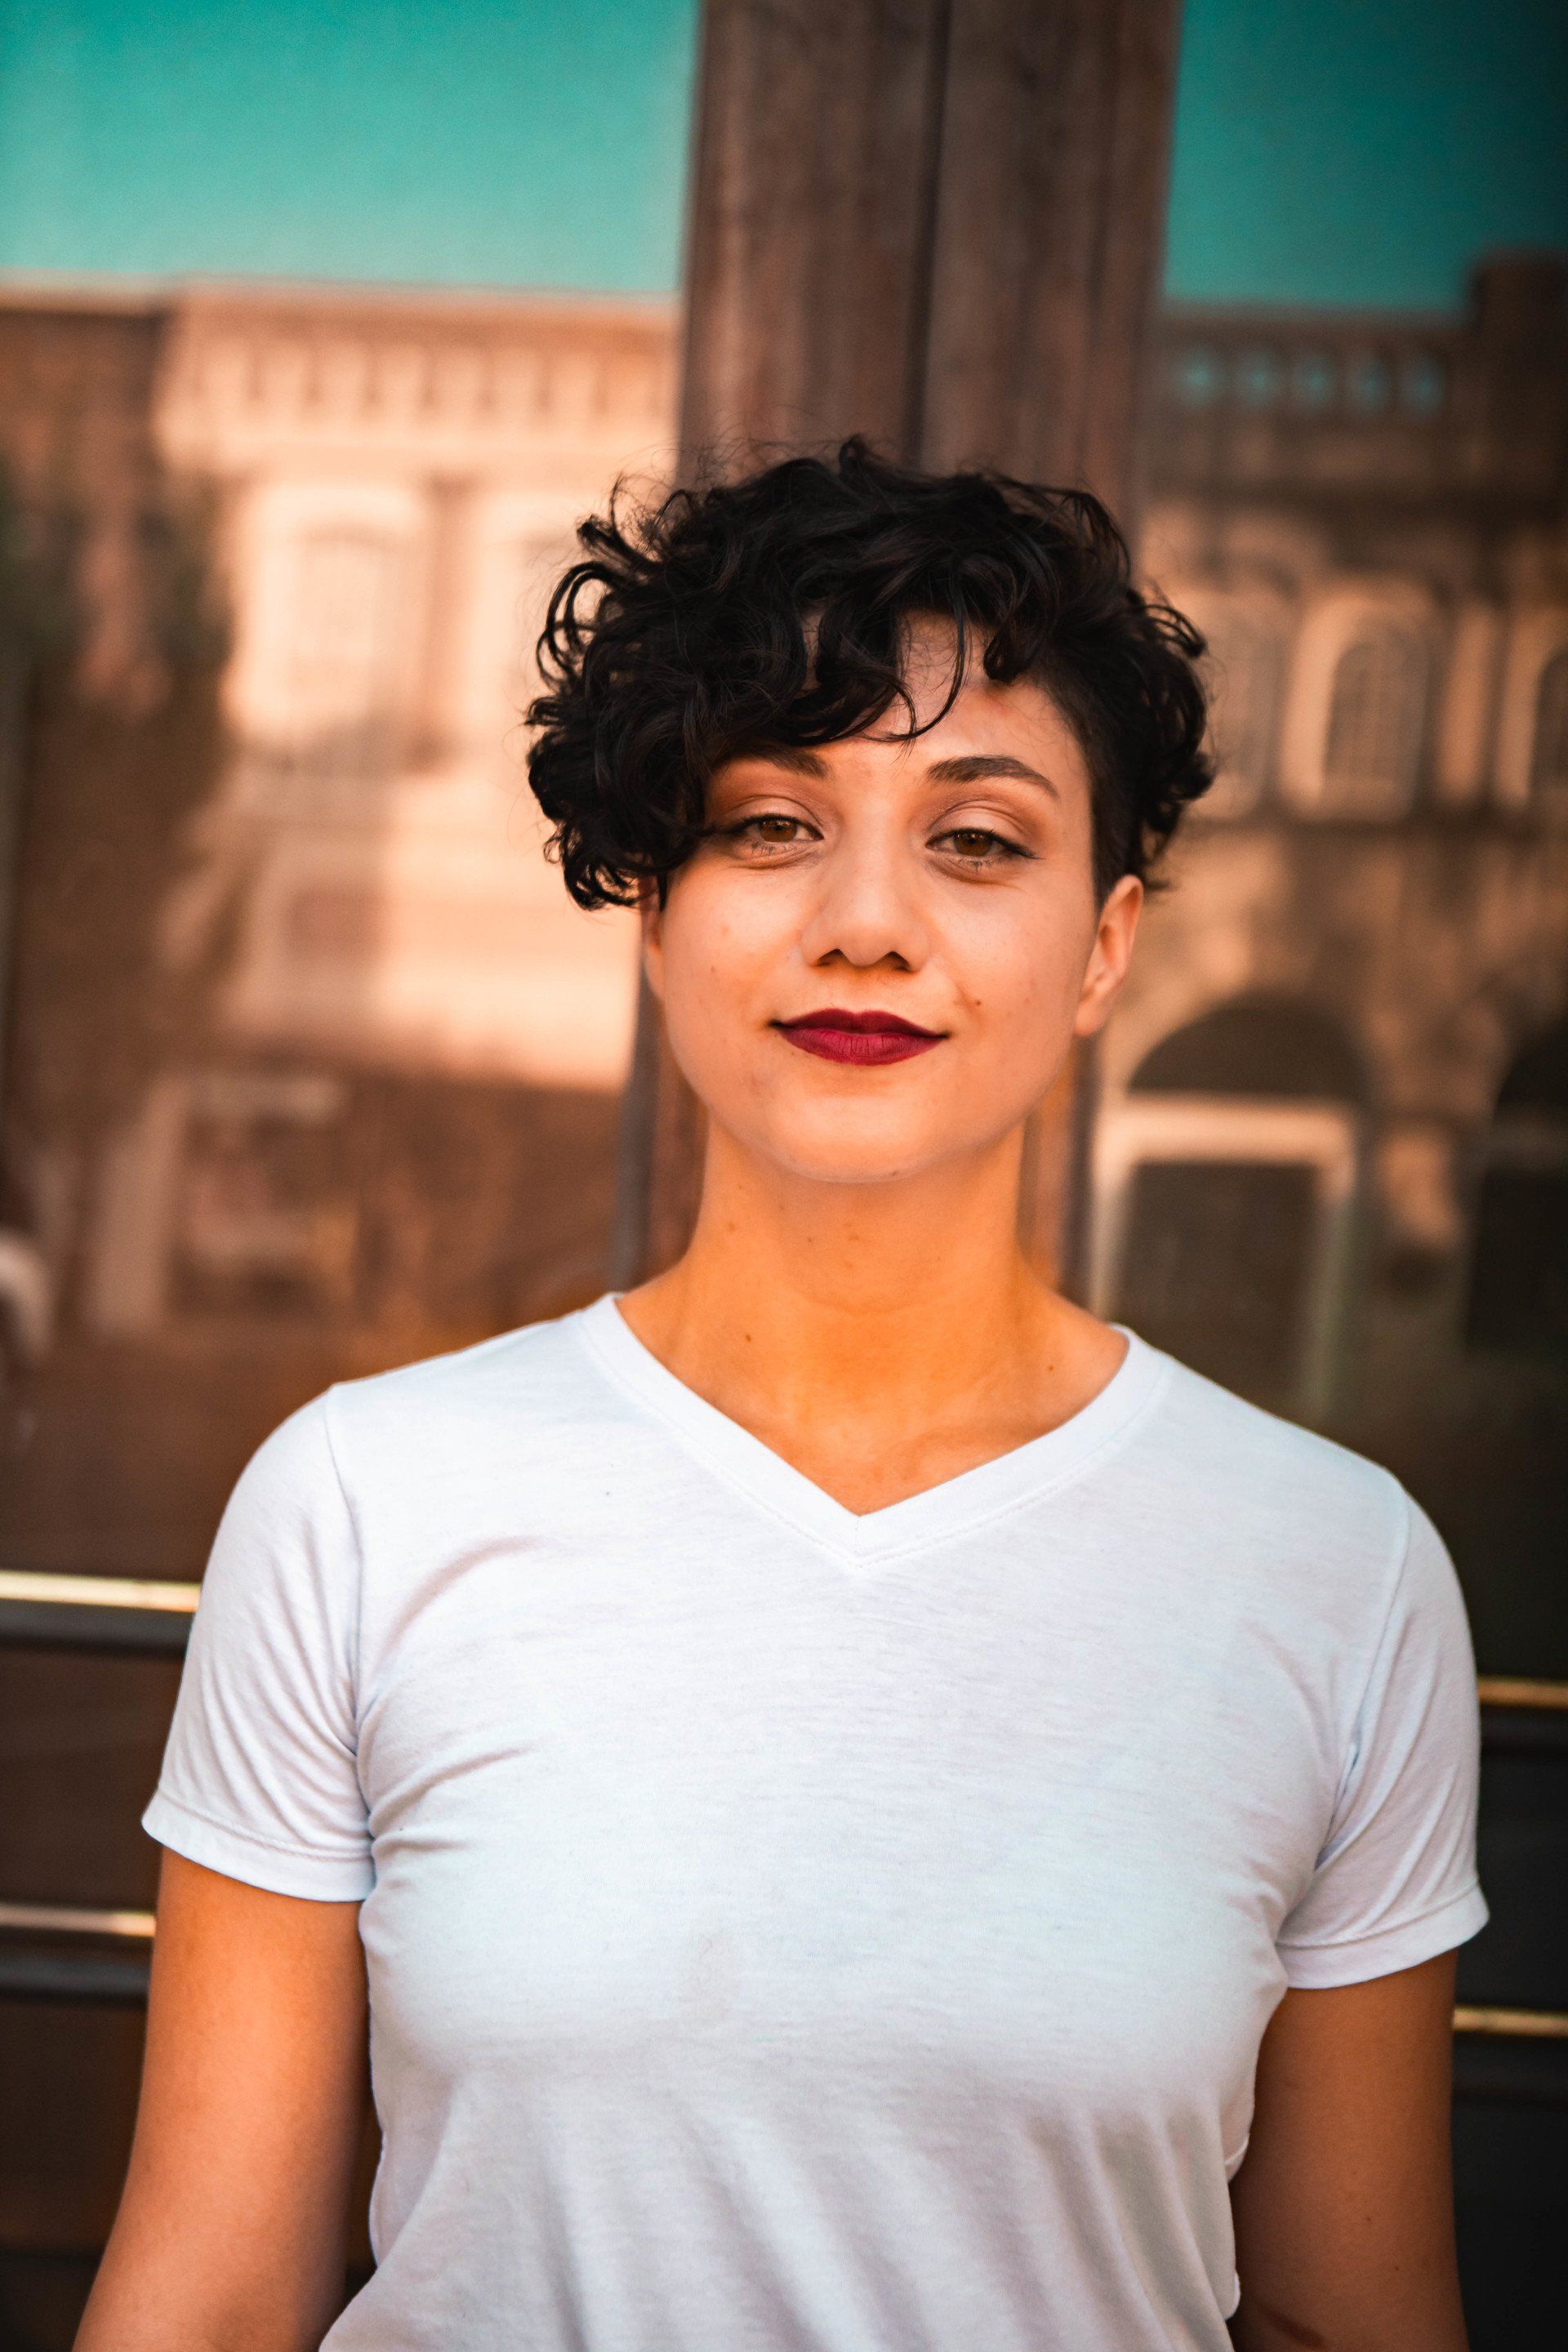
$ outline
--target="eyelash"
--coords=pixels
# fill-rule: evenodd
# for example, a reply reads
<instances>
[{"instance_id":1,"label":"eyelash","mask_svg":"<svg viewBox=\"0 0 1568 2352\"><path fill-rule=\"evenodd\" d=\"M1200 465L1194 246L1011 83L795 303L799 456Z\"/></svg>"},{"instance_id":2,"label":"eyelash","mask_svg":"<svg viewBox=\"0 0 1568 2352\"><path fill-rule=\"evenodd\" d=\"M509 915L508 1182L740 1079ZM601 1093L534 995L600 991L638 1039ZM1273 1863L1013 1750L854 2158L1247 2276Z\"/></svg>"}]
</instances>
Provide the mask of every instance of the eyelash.
<instances>
[{"instance_id":1,"label":"eyelash","mask_svg":"<svg viewBox=\"0 0 1568 2352\"><path fill-rule=\"evenodd\" d=\"M720 829L721 837L729 840L742 841L756 835L756 828L765 823L787 823L798 825L805 821L780 813L767 813L743 820ZM753 845L762 847L786 849L796 845L795 842L765 842L757 835Z\"/></svg>"},{"instance_id":2,"label":"eyelash","mask_svg":"<svg viewBox=\"0 0 1568 2352\"><path fill-rule=\"evenodd\" d=\"M985 842L989 846L984 857L973 857L962 853L953 853L959 863L976 868L990 864L1028 859L1032 852L985 827L961 826L935 837L936 842L966 836ZM806 821L780 813L751 817L721 829L722 837L740 842L752 835L757 847L786 850L798 845L796 842L764 842L755 835L755 828L767 822L804 824Z\"/></svg>"},{"instance_id":3,"label":"eyelash","mask_svg":"<svg viewBox=\"0 0 1568 2352\"><path fill-rule=\"evenodd\" d=\"M1021 845L984 827L963 826L951 829L949 833L936 838L951 840L962 835L966 835L984 842L1001 855L994 862L989 853L983 858L973 858L961 856L961 862L977 866L990 863L1028 859L1032 854Z\"/></svg>"}]
</instances>

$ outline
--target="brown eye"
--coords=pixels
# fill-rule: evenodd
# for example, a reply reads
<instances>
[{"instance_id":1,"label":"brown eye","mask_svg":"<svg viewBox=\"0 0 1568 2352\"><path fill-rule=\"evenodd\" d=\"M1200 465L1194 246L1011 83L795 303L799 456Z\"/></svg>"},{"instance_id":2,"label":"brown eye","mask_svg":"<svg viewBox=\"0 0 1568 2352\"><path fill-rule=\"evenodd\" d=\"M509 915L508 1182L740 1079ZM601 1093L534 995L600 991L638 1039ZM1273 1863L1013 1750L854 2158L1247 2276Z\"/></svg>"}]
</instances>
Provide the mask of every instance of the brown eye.
<instances>
[{"instance_id":1,"label":"brown eye","mask_svg":"<svg viewBox=\"0 0 1568 2352\"><path fill-rule=\"evenodd\" d=\"M942 842L950 845L961 860L973 864L994 863L1026 855L1014 844L984 828L964 827L952 829L941 837Z\"/></svg>"},{"instance_id":2,"label":"brown eye","mask_svg":"<svg viewBox=\"0 0 1568 2352\"><path fill-rule=\"evenodd\" d=\"M786 813L771 812L741 821L724 829L726 837L740 848L798 846L809 830L801 819Z\"/></svg>"}]
</instances>

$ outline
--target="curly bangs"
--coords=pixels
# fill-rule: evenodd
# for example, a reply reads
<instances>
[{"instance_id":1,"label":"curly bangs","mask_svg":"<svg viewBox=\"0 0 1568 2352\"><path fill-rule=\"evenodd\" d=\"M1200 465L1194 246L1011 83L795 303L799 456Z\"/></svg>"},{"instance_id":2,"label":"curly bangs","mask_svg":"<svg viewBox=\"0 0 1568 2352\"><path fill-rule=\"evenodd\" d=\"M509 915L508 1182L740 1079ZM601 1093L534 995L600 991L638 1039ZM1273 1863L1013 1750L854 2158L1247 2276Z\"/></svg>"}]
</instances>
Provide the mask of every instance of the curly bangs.
<instances>
[{"instance_id":1,"label":"curly bangs","mask_svg":"<svg viewBox=\"0 0 1568 2352\"><path fill-rule=\"evenodd\" d=\"M649 881L659 892L704 835L709 779L727 759L772 748L820 746L867 730L900 700L918 732L902 670L910 623L927 616L952 622L957 644L949 707L974 655L995 682L1036 677L1076 731L1092 782L1094 885L1100 900L1124 873L1143 876L1213 772L1204 747L1206 702L1194 666L1205 644L1188 621L1132 586L1128 546L1106 509L1087 491L1037 488L982 469L936 477L892 466L856 437L829 460L797 457L730 484L675 492L646 510L617 491L607 513L578 527L582 554L555 586L537 650L543 691L530 706L529 777L573 898L586 908L633 902Z\"/></svg>"}]
</instances>

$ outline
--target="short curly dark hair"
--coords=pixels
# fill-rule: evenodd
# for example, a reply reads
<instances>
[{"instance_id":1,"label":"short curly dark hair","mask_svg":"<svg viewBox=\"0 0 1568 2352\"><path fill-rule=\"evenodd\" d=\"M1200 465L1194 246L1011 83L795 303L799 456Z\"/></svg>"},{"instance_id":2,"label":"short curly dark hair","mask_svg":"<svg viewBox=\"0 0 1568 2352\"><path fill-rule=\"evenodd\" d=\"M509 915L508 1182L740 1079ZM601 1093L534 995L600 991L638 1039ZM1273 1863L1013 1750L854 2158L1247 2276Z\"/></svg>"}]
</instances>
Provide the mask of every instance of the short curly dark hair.
<instances>
[{"instance_id":1,"label":"short curly dark hair","mask_svg":"<svg viewBox=\"0 0 1568 2352\"><path fill-rule=\"evenodd\" d=\"M529 777L572 896L584 908L631 903L649 879L659 892L704 835L708 782L720 763L746 751L830 743L866 730L900 698L916 725L901 672L909 622L921 615L951 619L958 640L952 698L973 647L994 681L1036 676L1076 730L1092 779L1094 883L1101 899L1123 873L1142 875L1213 774L1205 747L1205 698L1194 666L1205 643L1185 618L1133 587L1127 543L1102 503L1084 490L1039 488L984 469L933 476L894 466L854 437L831 459L795 457L735 482L674 493L644 508L618 489L607 512L580 524L581 556L556 584L537 652L544 691L530 704Z\"/></svg>"}]
</instances>

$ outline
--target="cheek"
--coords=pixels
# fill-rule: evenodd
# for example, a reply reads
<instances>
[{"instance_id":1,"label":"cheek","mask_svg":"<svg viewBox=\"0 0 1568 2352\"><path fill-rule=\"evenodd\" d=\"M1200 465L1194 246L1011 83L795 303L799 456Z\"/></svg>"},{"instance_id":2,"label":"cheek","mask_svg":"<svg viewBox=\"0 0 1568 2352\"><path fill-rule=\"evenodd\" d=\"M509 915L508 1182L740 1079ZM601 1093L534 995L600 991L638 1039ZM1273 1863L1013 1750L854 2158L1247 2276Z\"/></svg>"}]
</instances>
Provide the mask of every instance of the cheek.
<instances>
[{"instance_id":1,"label":"cheek","mask_svg":"<svg viewBox=\"0 0 1568 2352\"><path fill-rule=\"evenodd\" d=\"M948 952L954 974L985 1034L992 1037L1050 1028L1071 1020L1092 940L1092 908L1075 895L1041 893L983 906L950 929Z\"/></svg>"},{"instance_id":2,"label":"cheek","mask_svg":"<svg viewBox=\"0 0 1568 2352\"><path fill-rule=\"evenodd\" d=\"M721 1030L733 1024L752 1025L769 977L787 955L797 930L782 891L737 888L735 876L698 866L683 871L671 885L662 927L663 989L666 1014L673 1031L696 1020L705 1029Z\"/></svg>"}]
</instances>

